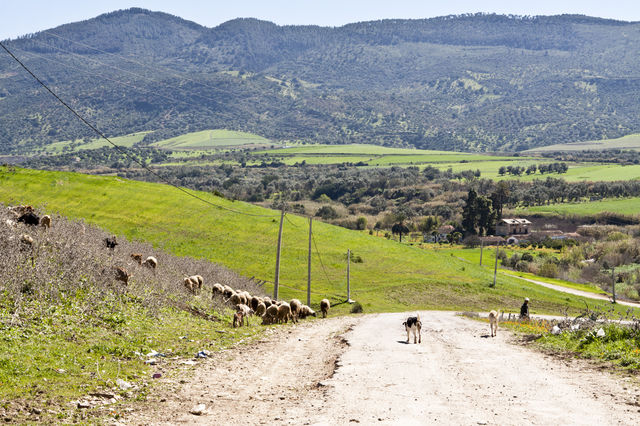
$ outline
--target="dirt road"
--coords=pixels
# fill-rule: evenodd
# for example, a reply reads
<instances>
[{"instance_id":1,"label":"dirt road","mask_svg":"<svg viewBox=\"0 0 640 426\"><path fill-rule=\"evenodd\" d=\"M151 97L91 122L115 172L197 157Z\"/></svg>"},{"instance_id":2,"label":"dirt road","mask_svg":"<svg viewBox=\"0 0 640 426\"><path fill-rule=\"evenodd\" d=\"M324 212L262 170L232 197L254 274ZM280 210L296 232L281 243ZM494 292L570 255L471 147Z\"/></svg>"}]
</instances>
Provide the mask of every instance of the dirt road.
<instances>
[{"instance_id":1,"label":"dirt road","mask_svg":"<svg viewBox=\"0 0 640 426\"><path fill-rule=\"evenodd\" d=\"M590 368L578 361L561 361L508 342L513 337L501 330L496 338L488 338L488 325L457 316L453 312L421 312L423 324L422 345L405 344L406 334L401 324L407 314L385 314L315 321L278 332L263 342L224 353L202 366L193 378L181 385L167 384L165 392L151 397L147 407L125 420L129 424L321 424L452 424L469 425L486 424L517 425L594 424L640 424L640 390L626 379ZM190 407L198 403L207 404L207 412L200 416L189 414ZM340 334L352 327L345 335L347 347Z\"/></svg>"}]
</instances>

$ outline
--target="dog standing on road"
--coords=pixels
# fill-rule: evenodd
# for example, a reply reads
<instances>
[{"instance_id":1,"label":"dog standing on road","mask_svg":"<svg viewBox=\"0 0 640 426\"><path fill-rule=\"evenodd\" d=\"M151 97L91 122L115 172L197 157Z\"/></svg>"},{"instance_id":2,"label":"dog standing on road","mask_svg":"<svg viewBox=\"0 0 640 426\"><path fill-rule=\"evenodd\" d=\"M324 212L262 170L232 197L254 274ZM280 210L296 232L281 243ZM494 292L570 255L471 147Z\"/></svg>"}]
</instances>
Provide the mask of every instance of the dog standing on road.
<instances>
[{"instance_id":1,"label":"dog standing on road","mask_svg":"<svg viewBox=\"0 0 640 426\"><path fill-rule=\"evenodd\" d=\"M407 333L407 339L406 343L410 343L410 334L413 333L414 339L414 344L421 343L421 330L422 324L418 313L415 317L409 317L403 324Z\"/></svg>"},{"instance_id":2,"label":"dog standing on road","mask_svg":"<svg viewBox=\"0 0 640 426\"><path fill-rule=\"evenodd\" d=\"M499 316L499 312L496 312L495 310L491 310L493 311L490 311L488 316L490 324L491 333L491 337L495 337L497 334Z\"/></svg>"}]
</instances>

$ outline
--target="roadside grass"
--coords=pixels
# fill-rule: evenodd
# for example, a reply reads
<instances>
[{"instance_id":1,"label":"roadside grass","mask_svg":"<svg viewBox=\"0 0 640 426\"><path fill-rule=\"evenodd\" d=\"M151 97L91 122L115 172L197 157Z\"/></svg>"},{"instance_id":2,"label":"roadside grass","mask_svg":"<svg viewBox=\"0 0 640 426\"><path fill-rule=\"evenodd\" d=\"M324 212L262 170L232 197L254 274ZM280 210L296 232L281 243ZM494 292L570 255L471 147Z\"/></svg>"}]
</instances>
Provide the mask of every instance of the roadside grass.
<instances>
[{"instance_id":1,"label":"roadside grass","mask_svg":"<svg viewBox=\"0 0 640 426\"><path fill-rule=\"evenodd\" d=\"M640 323L638 319L633 318L630 323L584 321L575 325L580 327L574 330L570 329L571 321L563 321L539 319L528 321L502 321L498 326L507 328L525 337L525 341L531 342L534 348L556 355L569 356L607 363L624 370L635 372L640 369ZM554 325L558 325L561 331L557 335L551 332ZM604 332L604 336L597 336L600 329Z\"/></svg>"},{"instance_id":2,"label":"roadside grass","mask_svg":"<svg viewBox=\"0 0 640 426\"><path fill-rule=\"evenodd\" d=\"M524 272L514 271L502 268L500 270L502 273L514 276L541 281L557 285L582 291L596 294L607 295L611 294L594 285L577 283L572 282L555 278L541 277L530 273Z\"/></svg>"},{"instance_id":3,"label":"roadside grass","mask_svg":"<svg viewBox=\"0 0 640 426\"><path fill-rule=\"evenodd\" d=\"M93 176L69 173L0 168L0 201L13 204L23 203L41 207L48 212L56 212L72 218L82 218L111 232L131 239L146 241L175 255L207 259L224 265L242 275L266 281L266 290L271 292L274 274L279 212L198 192L198 196L220 207L209 206L166 185L131 181L115 177ZM361 303L366 313L398 311L421 308L428 309L485 310L489 307L506 306L518 307L525 296L535 300L531 307L535 313L557 313L567 309L575 313L584 306L582 298L557 292L510 276L499 275L496 288L490 288L492 271L434 250L426 250L315 221L312 263L312 307L317 308L322 298L329 297L333 304L344 300L346 295L346 253L349 248L364 261L351 264L351 297ZM282 258L280 273L280 297L306 299L308 242L308 219L288 214L284 224ZM345 313L350 309L348 305L337 305L334 312Z\"/></svg>"},{"instance_id":4,"label":"roadside grass","mask_svg":"<svg viewBox=\"0 0 640 426\"><path fill-rule=\"evenodd\" d=\"M51 422L72 422L84 418L85 414L77 410L72 400L90 398L91 394L108 393L124 398L144 398L152 383L154 373L167 371L176 357L192 359L197 352L204 350L215 351L229 347L243 339L251 339L263 331L262 327L246 327L234 329L229 326L231 315L220 316L217 324L176 309L164 308L152 313L134 301L115 298L96 305L93 310L87 307L91 293L68 295L60 304L46 305L37 301L23 302L19 308L20 324L12 324L10 318L17 316L16 309L6 297L0 297L0 399L4 417L19 423L24 421ZM119 378L135 386L129 391L118 388L116 383ZM157 357L145 357L152 349L164 355ZM157 365L146 364L147 359L157 361ZM86 413L96 415L98 407Z\"/></svg>"},{"instance_id":5,"label":"roadside grass","mask_svg":"<svg viewBox=\"0 0 640 426\"><path fill-rule=\"evenodd\" d=\"M273 143L270 140L251 133L221 129L216 129L189 133L153 143L150 145L158 148L162 148L178 150L192 150L215 149L224 147L246 145L268 145Z\"/></svg>"},{"instance_id":6,"label":"roadside grass","mask_svg":"<svg viewBox=\"0 0 640 426\"><path fill-rule=\"evenodd\" d=\"M516 214L553 214L582 216L593 216L605 212L614 212L618 214L631 215L638 215L640 212L640 197L630 197L628 198L613 198L594 201L575 203L562 203L528 207L519 207L515 209Z\"/></svg>"}]
</instances>

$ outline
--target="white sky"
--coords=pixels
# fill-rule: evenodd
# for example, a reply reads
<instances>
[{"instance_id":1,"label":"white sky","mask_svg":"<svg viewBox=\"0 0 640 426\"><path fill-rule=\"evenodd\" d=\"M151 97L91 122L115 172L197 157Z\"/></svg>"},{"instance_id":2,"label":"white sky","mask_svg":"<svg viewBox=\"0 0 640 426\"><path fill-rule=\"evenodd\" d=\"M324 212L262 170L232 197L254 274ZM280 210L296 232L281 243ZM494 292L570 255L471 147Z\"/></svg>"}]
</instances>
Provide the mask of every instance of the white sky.
<instances>
[{"instance_id":1,"label":"white sky","mask_svg":"<svg viewBox=\"0 0 640 426\"><path fill-rule=\"evenodd\" d=\"M579 14L630 21L640 21L640 0L429 0L136 0L107 0L103 1L71 0L0 0L0 40L48 29L63 24L88 19L106 12L133 7L140 7L156 11L162 11L211 27L238 17L253 17L281 24L313 24L325 26L339 26L353 22L391 18L424 18L454 14L482 12L505 14L532 15Z\"/></svg>"}]
</instances>

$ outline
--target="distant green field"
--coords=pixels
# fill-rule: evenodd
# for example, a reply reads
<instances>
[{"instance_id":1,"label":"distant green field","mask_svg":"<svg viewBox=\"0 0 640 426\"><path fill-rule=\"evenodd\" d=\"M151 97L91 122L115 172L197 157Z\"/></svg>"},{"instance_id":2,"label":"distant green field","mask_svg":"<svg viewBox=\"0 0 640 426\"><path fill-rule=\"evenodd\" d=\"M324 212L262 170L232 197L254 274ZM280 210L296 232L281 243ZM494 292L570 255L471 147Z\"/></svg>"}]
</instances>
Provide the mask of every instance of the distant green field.
<instances>
[{"instance_id":1,"label":"distant green field","mask_svg":"<svg viewBox=\"0 0 640 426\"><path fill-rule=\"evenodd\" d=\"M525 153L531 153L549 151L571 151L594 150L616 149L635 150L640 150L640 134L633 134L631 135L627 135L620 138L591 141L577 142L562 144L551 145L543 147L540 147L525 151Z\"/></svg>"},{"instance_id":2,"label":"distant green field","mask_svg":"<svg viewBox=\"0 0 640 426\"><path fill-rule=\"evenodd\" d=\"M267 145L271 143L269 140L254 134L243 132L220 129L215 129L189 133L172 138L153 143L152 146L163 148L181 150L193 150L214 149L224 147L247 145Z\"/></svg>"},{"instance_id":3,"label":"distant green field","mask_svg":"<svg viewBox=\"0 0 640 426\"><path fill-rule=\"evenodd\" d=\"M102 138L95 138L86 143L80 139L73 141L66 141L56 142L46 146L45 151L52 153L60 153L64 152L65 147L70 147L72 151L95 149L107 146L111 146L107 141ZM130 147L139 142L148 134L152 132L147 131L145 132L141 132L133 133L128 135L112 137L108 138L115 144L125 147Z\"/></svg>"},{"instance_id":4,"label":"distant green field","mask_svg":"<svg viewBox=\"0 0 640 426\"><path fill-rule=\"evenodd\" d=\"M640 179L640 165L625 166L617 164L568 163L569 167L568 171L563 174L552 173L543 175L538 172L530 175L524 174L518 177L506 174L501 176L498 172L501 166L512 166L527 167L532 164L544 164L556 162L544 159L523 160L506 158L502 161L483 161L463 163L447 163L435 164L439 169L444 170L451 168L453 172L457 172L470 169L474 170L479 169L482 177L496 180L515 179L523 181L531 181L535 179L545 179L548 177L561 178L569 182L584 181L602 181L635 180Z\"/></svg>"},{"instance_id":5,"label":"distant green field","mask_svg":"<svg viewBox=\"0 0 640 426\"><path fill-rule=\"evenodd\" d=\"M13 172L0 166L0 201L6 203L26 203L100 226L113 233L150 242L174 254L205 258L225 265L246 276L273 281L279 212L244 203L219 198L202 192L197 195L219 207L209 206L167 185L140 182L111 177L17 169ZM517 308L526 295L536 301L536 313L557 313L567 306L574 313L584 306L580 298L560 293L508 276L499 276L497 288L488 288L493 276L490 271L442 252L427 250L316 221L314 225L314 239L321 256L314 252L312 266L312 305L328 295L335 301L345 299L346 250L350 249L364 261L351 266L351 297L363 304L366 312L402 311L418 309L453 309L486 310L490 307ZM306 299L308 230L306 218L288 214L284 225L281 276L281 297ZM342 305L336 309L345 311L348 306Z\"/></svg>"},{"instance_id":6,"label":"distant green field","mask_svg":"<svg viewBox=\"0 0 640 426\"><path fill-rule=\"evenodd\" d=\"M632 198L614 199L607 199L596 201L577 203L551 204L550 205L521 208L515 209L519 213L525 214L542 213L554 213L572 215L594 215L604 212L613 212L628 215L640 215L640 197L630 197Z\"/></svg>"}]
</instances>

